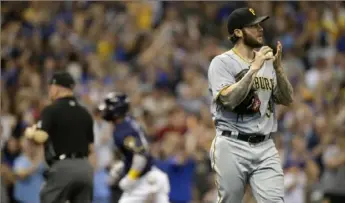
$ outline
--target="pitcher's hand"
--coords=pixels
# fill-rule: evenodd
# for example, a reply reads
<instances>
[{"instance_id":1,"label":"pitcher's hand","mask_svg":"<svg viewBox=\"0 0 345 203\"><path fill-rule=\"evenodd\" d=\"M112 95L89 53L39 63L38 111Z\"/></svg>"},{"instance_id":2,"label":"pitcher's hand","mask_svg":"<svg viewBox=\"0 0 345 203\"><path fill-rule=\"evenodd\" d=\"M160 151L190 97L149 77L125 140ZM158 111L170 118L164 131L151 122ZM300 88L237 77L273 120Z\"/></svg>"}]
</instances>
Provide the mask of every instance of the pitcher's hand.
<instances>
[{"instance_id":1,"label":"pitcher's hand","mask_svg":"<svg viewBox=\"0 0 345 203\"><path fill-rule=\"evenodd\" d=\"M255 57L250 69L257 70L261 69L262 66L266 60L269 60L274 59L274 56L268 53L273 52L273 51L270 47L266 46L263 46L259 51L255 51Z\"/></svg>"}]
</instances>

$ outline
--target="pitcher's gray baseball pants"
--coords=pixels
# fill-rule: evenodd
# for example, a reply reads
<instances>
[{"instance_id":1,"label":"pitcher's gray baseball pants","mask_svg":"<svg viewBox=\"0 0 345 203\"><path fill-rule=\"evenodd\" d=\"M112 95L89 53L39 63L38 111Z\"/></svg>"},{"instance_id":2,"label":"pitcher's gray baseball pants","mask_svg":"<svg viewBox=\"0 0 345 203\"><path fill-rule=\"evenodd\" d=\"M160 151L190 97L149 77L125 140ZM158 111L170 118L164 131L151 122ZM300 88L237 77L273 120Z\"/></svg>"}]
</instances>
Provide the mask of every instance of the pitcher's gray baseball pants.
<instances>
[{"instance_id":1,"label":"pitcher's gray baseball pants","mask_svg":"<svg viewBox=\"0 0 345 203\"><path fill-rule=\"evenodd\" d=\"M284 189L283 185L284 177L280 159L278 152L272 139L260 143L255 145L251 145L247 142L242 141L232 138L226 137L218 134L213 141L210 152L212 167L216 174L216 185L218 188L218 194L217 203L241 203L244 195L246 185L249 183L252 189L253 194L258 203L284 203Z\"/></svg>"},{"instance_id":2,"label":"pitcher's gray baseball pants","mask_svg":"<svg viewBox=\"0 0 345 203\"><path fill-rule=\"evenodd\" d=\"M93 170L90 164L87 159L66 159L64 160L60 160L53 164L49 170L46 181L40 193L41 203L64 203L68 200L71 203L91 203L93 195Z\"/></svg>"}]
</instances>

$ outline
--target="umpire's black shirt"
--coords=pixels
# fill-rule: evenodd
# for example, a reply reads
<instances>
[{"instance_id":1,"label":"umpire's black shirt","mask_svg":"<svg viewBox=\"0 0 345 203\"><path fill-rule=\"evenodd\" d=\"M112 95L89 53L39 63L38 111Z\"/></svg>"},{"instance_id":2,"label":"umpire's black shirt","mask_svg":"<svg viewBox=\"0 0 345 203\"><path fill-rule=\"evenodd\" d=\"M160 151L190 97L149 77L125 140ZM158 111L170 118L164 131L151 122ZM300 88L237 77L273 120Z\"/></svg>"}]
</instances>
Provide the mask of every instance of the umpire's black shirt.
<instances>
[{"instance_id":1,"label":"umpire's black shirt","mask_svg":"<svg viewBox=\"0 0 345 203\"><path fill-rule=\"evenodd\" d=\"M49 164L57 157L63 154L78 154L78 156L87 156L89 152L89 144L93 143L94 139L93 132L93 121L92 117L86 109L80 105L74 97L65 97L56 100L42 111L41 115L41 119L38 123L37 126L48 133L49 137L45 145L45 156L46 160Z\"/></svg>"}]
</instances>

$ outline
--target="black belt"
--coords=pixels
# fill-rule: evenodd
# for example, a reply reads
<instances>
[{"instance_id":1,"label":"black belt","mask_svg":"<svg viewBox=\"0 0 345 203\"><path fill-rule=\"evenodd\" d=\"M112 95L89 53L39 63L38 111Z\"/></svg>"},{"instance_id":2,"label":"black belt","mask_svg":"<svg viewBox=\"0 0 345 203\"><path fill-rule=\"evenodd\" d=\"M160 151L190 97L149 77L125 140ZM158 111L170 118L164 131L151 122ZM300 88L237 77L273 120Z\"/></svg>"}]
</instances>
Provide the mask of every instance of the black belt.
<instances>
[{"instance_id":1,"label":"black belt","mask_svg":"<svg viewBox=\"0 0 345 203\"><path fill-rule=\"evenodd\" d=\"M221 135L224 136L237 139L243 141L247 142L251 144L257 144L261 142L265 141L271 138L271 135L253 134L237 134L233 133L230 131L223 131Z\"/></svg>"},{"instance_id":2,"label":"black belt","mask_svg":"<svg viewBox=\"0 0 345 203\"><path fill-rule=\"evenodd\" d=\"M87 157L88 156L84 154L86 153L63 153L65 154L60 154L53 157L52 159L48 160L47 161L48 164L51 165L57 161L67 159L82 159Z\"/></svg>"}]
</instances>

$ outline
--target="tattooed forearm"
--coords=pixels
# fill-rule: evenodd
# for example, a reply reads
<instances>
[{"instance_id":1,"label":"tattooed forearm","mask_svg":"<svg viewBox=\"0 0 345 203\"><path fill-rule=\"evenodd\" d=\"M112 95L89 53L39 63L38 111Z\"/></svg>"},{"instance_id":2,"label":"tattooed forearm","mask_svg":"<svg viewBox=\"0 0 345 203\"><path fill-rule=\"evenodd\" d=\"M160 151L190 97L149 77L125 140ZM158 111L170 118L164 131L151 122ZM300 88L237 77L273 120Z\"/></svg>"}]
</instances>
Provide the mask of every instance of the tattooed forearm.
<instances>
[{"instance_id":1,"label":"tattooed forearm","mask_svg":"<svg viewBox=\"0 0 345 203\"><path fill-rule=\"evenodd\" d=\"M254 79L258 71L250 69L241 80L230 87L232 91L223 91L226 93L222 93L219 98L222 103L222 104L226 106L232 110L243 101L248 94L251 88L254 81Z\"/></svg>"},{"instance_id":2,"label":"tattooed forearm","mask_svg":"<svg viewBox=\"0 0 345 203\"><path fill-rule=\"evenodd\" d=\"M284 105L288 105L292 103L293 101L293 90L292 86L287 77L284 73L282 69L283 68L280 68L276 69L277 84L274 90L274 94L273 92L274 98L276 103Z\"/></svg>"}]
</instances>

